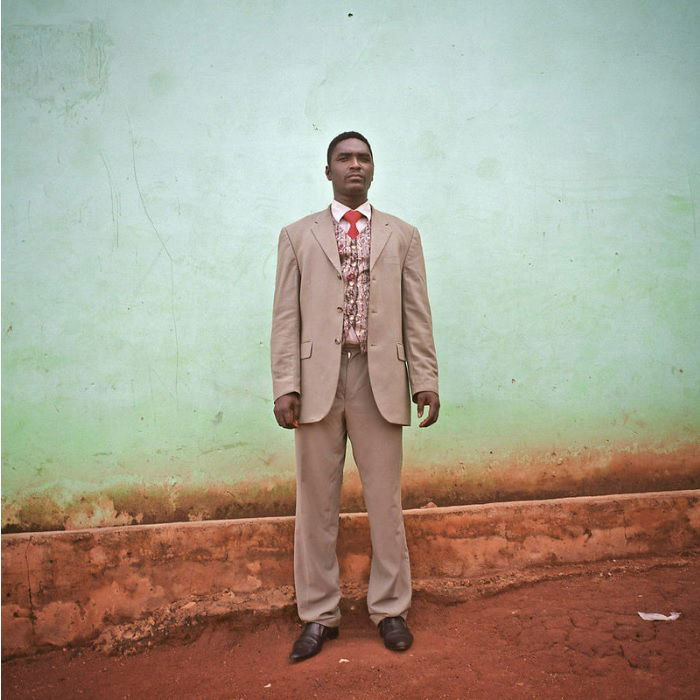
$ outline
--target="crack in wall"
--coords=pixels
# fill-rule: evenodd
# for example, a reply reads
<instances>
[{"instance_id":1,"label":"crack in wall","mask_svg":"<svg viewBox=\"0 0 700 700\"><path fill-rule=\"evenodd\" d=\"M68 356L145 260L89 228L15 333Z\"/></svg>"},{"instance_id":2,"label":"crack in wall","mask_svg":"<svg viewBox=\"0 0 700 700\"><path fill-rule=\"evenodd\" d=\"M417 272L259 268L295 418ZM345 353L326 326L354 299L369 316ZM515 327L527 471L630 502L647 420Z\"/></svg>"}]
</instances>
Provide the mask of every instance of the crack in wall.
<instances>
[{"instance_id":1,"label":"crack in wall","mask_svg":"<svg viewBox=\"0 0 700 700\"><path fill-rule=\"evenodd\" d=\"M135 155L135 141L131 121L127 114L131 139L132 161L134 180L142 208L160 244L161 248L165 253L168 259L169 264L170 282L170 298L171 314L175 346L175 367L174 388L176 407L178 400L180 351L179 344L179 338L175 308L175 290L174 267L174 259L148 210L144 196L138 179Z\"/></svg>"},{"instance_id":2,"label":"crack in wall","mask_svg":"<svg viewBox=\"0 0 700 700\"><path fill-rule=\"evenodd\" d=\"M623 531L625 542L627 545L629 542L629 538L627 530L628 526L625 510L622 506L619 510L621 516Z\"/></svg>"},{"instance_id":3,"label":"crack in wall","mask_svg":"<svg viewBox=\"0 0 700 700\"><path fill-rule=\"evenodd\" d=\"M27 585L29 605L29 617L32 630L32 640L36 640L36 629L35 625L36 619L35 609L33 599L33 595L28 555L28 551L32 544L32 539L31 536L24 550L24 558L26 570Z\"/></svg>"}]
</instances>

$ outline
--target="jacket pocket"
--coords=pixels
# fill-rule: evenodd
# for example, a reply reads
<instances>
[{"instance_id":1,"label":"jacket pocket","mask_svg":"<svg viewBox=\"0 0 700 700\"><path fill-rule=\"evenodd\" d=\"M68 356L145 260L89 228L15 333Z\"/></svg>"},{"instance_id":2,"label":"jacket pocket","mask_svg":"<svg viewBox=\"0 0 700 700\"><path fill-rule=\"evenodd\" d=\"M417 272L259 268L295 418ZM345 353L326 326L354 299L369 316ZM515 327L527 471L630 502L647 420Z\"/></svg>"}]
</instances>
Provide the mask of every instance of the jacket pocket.
<instances>
[{"instance_id":1,"label":"jacket pocket","mask_svg":"<svg viewBox=\"0 0 700 700\"><path fill-rule=\"evenodd\" d=\"M406 361L406 357L404 347L402 343L397 343L397 356L399 360L404 362Z\"/></svg>"},{"instance_id":2,"label":"jacket pocket","mask_svg":"<svg viewBox=\"0 0 700 700\"><path fill-rule=\"evenodd\" d=\"M312 354L312 341L303 341L300 346L300 359L308 359Z\"/></svg>"}]
</instances>

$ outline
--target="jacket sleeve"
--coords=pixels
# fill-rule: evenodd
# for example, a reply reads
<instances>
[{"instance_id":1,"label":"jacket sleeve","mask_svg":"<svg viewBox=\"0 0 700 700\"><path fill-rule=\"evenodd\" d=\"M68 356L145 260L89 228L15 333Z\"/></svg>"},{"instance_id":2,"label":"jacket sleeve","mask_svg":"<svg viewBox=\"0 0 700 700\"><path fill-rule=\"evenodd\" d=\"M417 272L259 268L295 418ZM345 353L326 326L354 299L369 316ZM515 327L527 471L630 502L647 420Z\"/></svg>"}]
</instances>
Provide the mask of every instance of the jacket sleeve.
<instances>
[{"instance_id":1,"label":"jacket sleeve","mask_svg":"<svg viewBox=\"0 0 700 700\"><path fill-rule=\"evenodd\" d=\"M273 384L273 396L275 400L285 394L294 392L301 393L300 370L300 343L301 321L299 298L300 272L297 259L287 231L283 229L279 235L277 265L271 333L271 364Z\"/></svg>"},{"instance_id":2,"label":"jacket sleeve","mask_svg":"<svg viewBox=\"0 0 700 700\"><path fill-rule=\"evenodd\" d=\"M438 367L433 335L431 312L428 296L425 266L420 237L418 230L414 229L403 266L402 288L403 322L403 341L408 367L412 396L421 391L430 391L438 393Z\"/></svg>"}]
</instances>

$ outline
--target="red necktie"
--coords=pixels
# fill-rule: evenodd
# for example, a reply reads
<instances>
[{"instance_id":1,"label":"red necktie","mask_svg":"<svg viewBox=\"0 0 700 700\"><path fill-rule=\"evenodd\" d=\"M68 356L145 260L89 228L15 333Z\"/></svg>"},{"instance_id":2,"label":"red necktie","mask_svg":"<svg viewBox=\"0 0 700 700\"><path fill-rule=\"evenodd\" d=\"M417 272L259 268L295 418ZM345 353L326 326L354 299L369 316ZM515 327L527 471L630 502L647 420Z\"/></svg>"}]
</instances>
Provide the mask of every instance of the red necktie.
<instances>
[{"instance_id":1,"label":"red necktie","mask_svg":"<svg viewBox=\"0 0 700 700\"><path fill-rule=\"evenodd\" d=\"M346 219L350 223L350 227L348 231L348 234L353 240L356 239L359 234L356 224L364 215L358 211L354 210L349 210L344 214L342 218Z\"/></svg>"}]
</instances>

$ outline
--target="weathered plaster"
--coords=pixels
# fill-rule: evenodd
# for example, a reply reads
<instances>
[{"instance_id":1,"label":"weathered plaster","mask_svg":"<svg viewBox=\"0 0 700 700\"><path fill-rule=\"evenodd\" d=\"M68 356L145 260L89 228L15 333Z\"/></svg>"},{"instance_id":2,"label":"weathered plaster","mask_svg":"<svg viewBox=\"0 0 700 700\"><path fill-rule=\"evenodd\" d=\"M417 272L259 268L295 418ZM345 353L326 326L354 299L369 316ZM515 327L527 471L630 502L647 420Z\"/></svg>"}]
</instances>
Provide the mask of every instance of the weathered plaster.
<instances>
[{"instance_id":1,"label":"weathered plaster","mask_svg":"<svg viewBox=\"0 0 700 700\"><path fill-rule=\"evenodd\" d=\"M178 626L218 616L249 611L269 611L293 603L293 517L149 525L63 532L8 535L2 536L2 569L3 652L7 657L48 648L96 642L108 649L126 648L136 638L144 640L158 628L160 634L177 633ZM405 518L414 585L424 590L432 580L469 588L482 578L548 564L568 564L626 557L660 556L683 553L700 547L700 490L475 505L406 511ZM365 514L341 515L338 554L346 598L361 598L369 574L370 551L369 528Z\"/></svg>"},{"instance_id":2,"label":"weathered plaster","mask_svg":"<svg viewBox=\"0 0 700 700\"><path fill-rule=\"evenodd\" d=\"M661 3L451 2L436 12L432 4L358 0L352 11L324 0L270 3L188 3L86 0L45 1L3 1L2 325L3 510L6 527L19 530L290 513L293 452L291 434L276 427L272 414L268 345L277 235L282 225L327 205L331 194L323 173L325 147L339 131L355 127L370 137L377 165L371 203L417 225L423 239L441 375L442 416L436 427L406 430L406 501L450 503L694 485L685 457L631 457L627 467L615 467L617 455L668 454L697 442L700 428L699 238L697 234L700 3L690 0ZM350 483L345 507L357 509L360 497ZM362 75L362 99L347 89ZM338 36L361 36L338 51ZM601 458L585 460L584 447Z\"/></svg>"}]
</instances>

